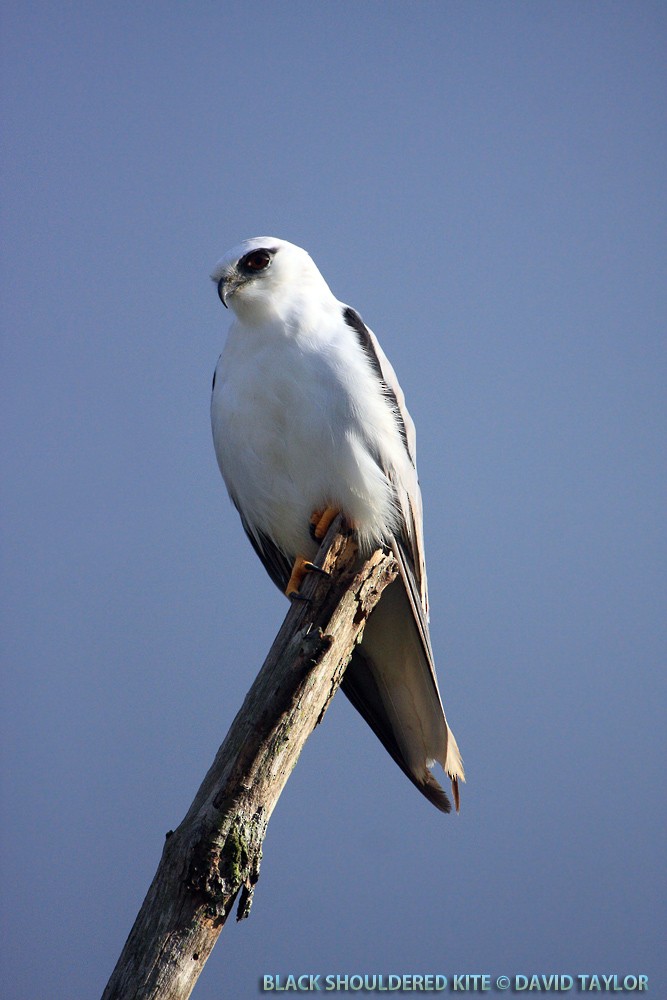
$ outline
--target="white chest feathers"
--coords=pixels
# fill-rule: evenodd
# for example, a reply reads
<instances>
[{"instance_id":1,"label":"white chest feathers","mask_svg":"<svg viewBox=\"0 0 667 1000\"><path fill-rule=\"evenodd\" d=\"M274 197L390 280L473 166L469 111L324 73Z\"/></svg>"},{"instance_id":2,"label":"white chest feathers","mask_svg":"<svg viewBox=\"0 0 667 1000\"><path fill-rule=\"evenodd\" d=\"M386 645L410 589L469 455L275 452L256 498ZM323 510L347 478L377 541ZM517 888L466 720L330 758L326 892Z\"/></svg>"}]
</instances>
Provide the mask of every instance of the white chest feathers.
<instances>
[{"instance_id":1,"label":"white chest feathers","mask_svg":"<svg viewBox=\"0 0 667 1000\"><path fill-rule=\"evenodd\" d=\"M306 334L273 325L254 330L237 323L231 328L225 349L218 363L211 407L212 425L217 458L230 495L251 530L268 535L289 557L313 551L308 529L311 513L330 505L341 509L356 528L362 545L375 546L396 529L397 515L392 479L408 459L392 407L384 393L382 384L355 335L339 315Z\"/></svg>"}]
</instances>

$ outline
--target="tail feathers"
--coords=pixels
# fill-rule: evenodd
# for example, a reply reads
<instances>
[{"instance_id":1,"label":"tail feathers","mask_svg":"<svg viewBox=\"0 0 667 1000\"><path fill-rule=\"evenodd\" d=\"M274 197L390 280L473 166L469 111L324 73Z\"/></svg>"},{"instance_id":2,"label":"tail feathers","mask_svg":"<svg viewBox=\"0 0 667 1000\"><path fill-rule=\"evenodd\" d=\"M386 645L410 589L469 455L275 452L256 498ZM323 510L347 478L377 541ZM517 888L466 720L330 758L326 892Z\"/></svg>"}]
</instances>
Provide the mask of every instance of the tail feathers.
<instances>
[{"instance_id":1,"label":"tail feathers","mask_svg":"<svg viewBox=\"0 0 667 1000\"><path fill-rule=\"evenodd\" d=\"M459 790L458 779L452 777L451 781L452 789L456 811L458 814L460 811L460 794Z\"/></svg>"},{"instance_id":2,"label":"tail feathers","mask_svg":"<svg viewBox=\"0 0 667 1000\"><path fill-rule=\"evenodd\" d=\"M450 778L455 806L457 814L460 810L460 799L459 780L465 783L465 775L461 755L455 738L451 730L448 725L447 730L447 752L445 761L443 765L444 769Z\"/></svg>"}]
</instances>

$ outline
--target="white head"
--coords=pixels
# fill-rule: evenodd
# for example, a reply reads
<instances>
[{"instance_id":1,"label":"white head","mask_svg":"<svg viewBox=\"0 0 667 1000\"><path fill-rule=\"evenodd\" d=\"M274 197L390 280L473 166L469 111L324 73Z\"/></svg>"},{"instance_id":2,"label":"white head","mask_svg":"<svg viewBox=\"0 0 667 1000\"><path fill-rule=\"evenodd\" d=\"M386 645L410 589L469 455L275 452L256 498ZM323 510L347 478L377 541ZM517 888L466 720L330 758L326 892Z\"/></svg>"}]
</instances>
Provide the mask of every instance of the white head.
<instances>
[{"instance_id":1,"label":"white head","mask_svg":"<svg viewBox=\"0 0 667 1000\"><path fill-rule=\"evenodd\" d=\"M229 251L216 265L211 275L218 288L218 294L225 307L231 307L242 322L253 324L279 319L285 321L296 308L302 313L309 306L335 300L328 286L307 252L294 244L272 237L257 237L246 241Z\"/></svg>"}]
</instances>

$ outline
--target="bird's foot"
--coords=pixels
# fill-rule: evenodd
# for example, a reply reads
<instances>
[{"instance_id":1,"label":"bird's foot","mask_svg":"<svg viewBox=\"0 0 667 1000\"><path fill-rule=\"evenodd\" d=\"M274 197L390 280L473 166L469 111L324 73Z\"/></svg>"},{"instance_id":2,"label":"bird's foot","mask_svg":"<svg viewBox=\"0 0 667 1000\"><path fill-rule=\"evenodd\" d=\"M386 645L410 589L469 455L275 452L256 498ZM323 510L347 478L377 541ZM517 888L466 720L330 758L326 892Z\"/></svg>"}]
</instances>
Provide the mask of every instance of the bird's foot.
<instances>
[{"instance_id":1,"label":"bird's foot","mask_svg":"<svg viewBox=\"0 0 667 1000\"><path fill-rule=\"evenodd\" d=\"M302 600L309 600L299 593L300 586L307 573L313 572L326 577L331 576L328 572L315 564L311 561L299 556L295 560L287 587L285 591L286 596L291 599Z\"/></svg>"},{"instance_id":2,"label":"bird's foot","mask_svg":"<svg viewBox=\"0 0 667 1000\"><path fill-rule=\"evenodd\" d=\"M312 513L310 520L310 535L314 540L319 542L323 539L332 523L341 511L337 508L328 506L322 511L317 510Z\"/></svg>"}]
</instances>

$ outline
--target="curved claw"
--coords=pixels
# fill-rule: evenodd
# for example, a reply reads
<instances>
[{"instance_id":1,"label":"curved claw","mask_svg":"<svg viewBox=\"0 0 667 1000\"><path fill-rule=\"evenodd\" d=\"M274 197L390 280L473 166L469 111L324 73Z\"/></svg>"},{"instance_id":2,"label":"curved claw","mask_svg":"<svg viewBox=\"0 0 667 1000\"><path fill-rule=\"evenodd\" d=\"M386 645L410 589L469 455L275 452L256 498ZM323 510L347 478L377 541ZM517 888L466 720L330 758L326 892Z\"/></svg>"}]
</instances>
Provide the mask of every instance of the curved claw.
<instances>
[{"instance_id":1,"label":"curved claw","mask_svg":"<svg viewBox=\"0 0 667 1000\"><path fill-rule=\"evenodd\" d=\"M326 570L309 561L304 563L304 568L306 572L312 572L325 577L330 578L331 574Z\"/></svg>"},{"instance_id":2,"label":"curved claw","mask_svg":"<svg viewBox=\"0 0 667 1000\"><path fill-rule=\"evenodd\" d=\"M330 577L329 573L309 560L307 560L302 557L297 557L295 561L285 593L289 599L309 600L299 594L299 588L304 578L307 573L314 572L321 576Z\"/></svg>"}]
</instances>

